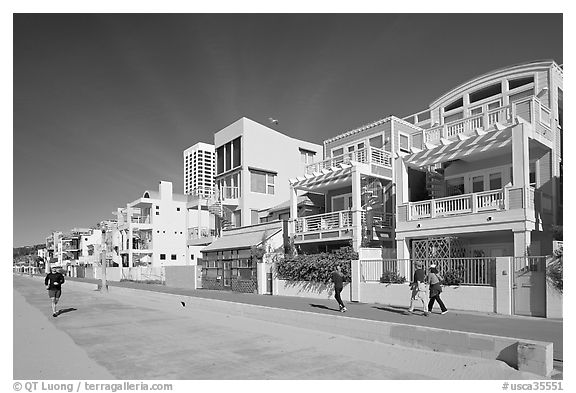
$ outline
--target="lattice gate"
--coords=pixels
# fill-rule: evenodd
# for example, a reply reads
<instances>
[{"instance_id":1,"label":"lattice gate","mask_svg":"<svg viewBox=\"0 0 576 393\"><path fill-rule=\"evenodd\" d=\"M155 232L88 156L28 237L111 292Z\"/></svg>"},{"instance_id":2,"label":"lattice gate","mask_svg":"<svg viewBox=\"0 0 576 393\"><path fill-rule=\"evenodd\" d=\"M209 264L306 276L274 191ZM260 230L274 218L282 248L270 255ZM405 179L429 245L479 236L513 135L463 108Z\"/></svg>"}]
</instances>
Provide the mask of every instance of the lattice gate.
<instances>
[{"instance_id":1,"label":"lattice gate","mask_svg":"<svg viewBox=\"0 0 576 393\"><path fill-rule=\"evenodd\" d=\"M461 258L467 256L468 244L465 240L454 236L447 237L441 237L413 240L412 241L412 259L433 260L440 260L450 258Z\"/></svg>"}]
</instances>

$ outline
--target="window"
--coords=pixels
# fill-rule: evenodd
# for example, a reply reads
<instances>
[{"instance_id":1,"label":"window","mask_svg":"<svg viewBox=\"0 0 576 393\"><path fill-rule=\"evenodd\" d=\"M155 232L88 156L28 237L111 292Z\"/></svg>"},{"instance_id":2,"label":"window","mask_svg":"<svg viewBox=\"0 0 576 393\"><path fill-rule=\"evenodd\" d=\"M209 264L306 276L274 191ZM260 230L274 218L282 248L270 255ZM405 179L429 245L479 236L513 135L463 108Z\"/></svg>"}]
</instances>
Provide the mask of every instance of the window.
<instances>
[{"instance_id":1,"label":"window","mask_svg":"<svg viewBox=\"0 0 576 393\"><path fill-rule=\"evenodd\" d=\"M240 136L232 141L232 146L233 164L233 168L235 168L241 165L241 159L240 140Z\"/></svg>"},{"instance_id":2,"label":"window","mask_svg":"<svg viewBox=\"0 0 576 393\"><path fill-rule=\"evenodd\" d=\"M180 211L180 207L177 207L176 210L179 211Z\"/></svg>"},{"instance_id":3,"label":"window","mask_svg":"<svg viewBox=\"0 0 576 393\"><path fill-rule=\"evenodd\" d=\"M463 177L459 177L457 178L447 179L447 192L448 196L460 195L464 194L464 179Z\"/></svg>"},{"instance_id":4,"label":"window","mask_svg":"<svg viewBox=\"0 0 576 393\"><path fill-rule=\"evenodd\" d=\"M344 152L343 148L340 148L332 150L332 157L340 156L344 154Z\"/></svg>"},{"instance_id":5,"label":"window","mask_svg":"<svg viewBox=\"0 0 576 393\"><path fill-rule=\"evenodd\" d=\"M529 182L531 186L536 187L536 163L537 162L533 161L529 163Z\"/></svg>"},{"instance_id":6,"label":"window","mask_svg":"<svg viewBox=\"0 0 576 393\"><path fill-rule=\"evenodd\" d=\"M502 175L499 171L498 173L494 173L489 175L489 182L490 190L502 189Z\"/></svg>"},{"instance_id":7,"label":"window","mask_svg":"<svg viewBox=\"0 0 576 393\"><path fill-rule=\"evenodd\" d=\"M159 215L159 212L158 211L154 214Z\"/></svg>"},{"instance_id":8,"label":"window","mask_svg":"<svg viewBox=\"0 0 576 393\"><path fill-rule=\"evenodd\" d=\"M399 145L400 150L406 152L410 152L410 148L409 135L399 133L399 141L400 147Z\"/></svg>"},{"instance_id":9,"label":"window","mask_svg":"<svg viewBox=\"0 0 576 393\"><path fill-rule=\"evenodd\" d=\"M383 140L382 135L378 135L369 139L369 146L374 147L380 149L383 147Z\"/></svg>"},{"instance_id":10,"label":"window","mask_svg":"<svg viewBox=\"0 0 576 393\"><path fill-rule=\"evenodd\" d=\"M463 106L463 98L461 98L445 106L444 111L447 112Z\"/></svg>"},{"instance_id":11,"label":"window","mask_svg":"<svg viewBox=\"0 0 576 393\"><path fill-rule=\"evenodd\" d=\"M252 192L268 194L275 195L275 174L260 171L256 171L250 170L251 178L251 190Z\"/></svg>"},{"instance_id":12,"label":"window","mask_svg":"<svg viewBox=\"0 0 576 393\"><path fill-rule=\"evenodd\" d=\"M469 94L470 104L502 93L502 87L500 83L499 83L481 89Z\"/></svg>"},{"instance_id":13,"label":"window","mask_svg":"<svg viewBox=\"0 0 576 393\"><path fill-rule=\"evenodd\" d=\"M194 254L191 254L190 257L191 260L194 260L195 258Z\"/></svg>"},{"instance_id":14,"label":"window","mask_svg":"<svg viewBox=\"0 0 576 393\"><path fill-rule=\"evenodd\" d=\"M534 78L535 77L531 76L530 77L526 77L510 80L508 82L509 90L512 90L516 88L530 84L534 82Z\"/></svg>"},{"instance_id":15,"label":"window","mask_svg":"<svg viewBox=\"0 0 576 393\"><path fill-rule=\"evenodd\" d=\"M166 254L160 254L160 260L166 260Z\"/></svg>"},{"instance_id":16,"label":"window","mask_svg":"<svg viewBox=\"0 0 576 393\"><path fill-rule=\"evenodd\" d=\"M300 148L301 160L302 163L306 165L309 164L313 163L315 154L317 154L315 152L307 150Z\"/></svg>"},{"instance_id":17,"label":"window","mask_svg":"<svg viewBox=\"0 0 576 393\"><path fill-rule=\"evenodd\" d=\"M484 176L476 176L472 178L472 192L480 192L484 191Z\"/></svg>"},{"instance_id":18,"label":"window","mask_svg":"<svg viewBox=\"0 0 576 393\"><path fill-rule=\"evenodd\" d=\"M176 254L171 254L171 260L177 260L177 258Z\"/></svg>"}]
</instances>

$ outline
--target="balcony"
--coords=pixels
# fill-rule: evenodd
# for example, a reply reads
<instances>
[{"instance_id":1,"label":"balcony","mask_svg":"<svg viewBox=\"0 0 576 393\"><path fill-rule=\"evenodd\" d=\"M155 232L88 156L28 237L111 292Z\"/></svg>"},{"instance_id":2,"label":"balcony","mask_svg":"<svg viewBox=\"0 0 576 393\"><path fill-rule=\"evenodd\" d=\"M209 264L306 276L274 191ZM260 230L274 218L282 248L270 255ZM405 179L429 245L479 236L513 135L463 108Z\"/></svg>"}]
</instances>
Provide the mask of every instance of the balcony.
<instances>
[{"instance_id":1,"label":"balcony","mask_svg":"<svg viewBox=\"0 0 576 393\"><path fill-rule=\"evenodd\" d=\"M236 186L224 186L226 187L221 187L216 189L218 199L223 202L231 202L236 203L240 195L240 188Z\"/></svg>"},{"instance_id":2,"label":"balcony","mask_svg":"<svg viewBox=\"0 0 576 393\"><path fill-rule=\"evenodd\" d=\"M529 97L524 99L516 101L510 105L500 107L478 114L430 128L423 131L423 139L425 143L437 144L441 144L441 138L450 141L458 140L460 135L465 136L474 136L477 129L481 129L486 130L498 123L505 127L514 124L516 118L518 117L534 125L536 133L550 141L552 140L551 127L551 110L534 97Z\"/></svg>"},{"instance_id":3,"label":"balcony","mask_svg":"<svg viewBox=\"0 0 576 393\"><path fill-rule=\"evenodd\" d=\"M131 223L142 224L149 224L151 223L151 219L150 216L146 215L148 216L143 216L131 217Z\"/></svg>"},{"instance_id":4,"label":"balcony","mask_svg":"<svg viewBox=\"0 0 576 393\"><path fill-rule=\"evenodd\" d=\"M213 241L216 237L216 230L212 228L204 227L194 227L188 229L187 245L201 245L209 243Z\"/></svg>"},{"instance_id":5,"label":"balcony","mask_svg":"<svg viewBox=\"0 0 576 393\"><path fill-rule=\"evenodd\" d=\"M296 235L296 240L317 240L330 238L331 240L350 239L352 235L354 211L350 210L345 210L297 218L295 222L294 234ZM384 230L393 228L393 213L374 212L368 213L365 211L360 211L361 222L360 227L366 227L368 223L366 219L371 218L371 227L376 230Z\"/></svg>"},{"instance_id":6,"label":"balcony","mask_svg":"<svg viewBox=\"0 0 576 393\"><path fill-rule=\"evenodd\" d=\"M322 173L322 170L329 170L338 167L339 164L349 164L353 162L372 164L387 168L392 168L392 154L389 152L369 146L365 148L350 152L315 163L305 166L305 175L314 175L318 173Z\"/></svg>"}]
</instances>

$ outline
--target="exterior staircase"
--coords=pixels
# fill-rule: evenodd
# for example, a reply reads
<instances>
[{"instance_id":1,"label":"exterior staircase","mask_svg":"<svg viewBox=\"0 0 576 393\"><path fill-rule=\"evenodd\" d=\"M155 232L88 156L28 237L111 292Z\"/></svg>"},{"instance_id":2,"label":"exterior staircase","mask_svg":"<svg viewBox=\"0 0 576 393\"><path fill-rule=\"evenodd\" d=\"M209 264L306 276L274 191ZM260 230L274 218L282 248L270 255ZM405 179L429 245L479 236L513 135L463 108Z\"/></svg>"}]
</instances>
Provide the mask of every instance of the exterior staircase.
<instances>
[{"instance_id":1,"label":"exterior staircase","mask_svg":"<svg viewBox=\"0 0 576 393\"><path fill-rule=\"evenodd\" d=\"M217 225L217 229L219 227L220 230L225 230L232 226L232 210L231 210L223 205L221 200L217 196L213 196L209 203L208 208L209 212L215 215L219 219L220 225Z\"/></svg>"}]
</instances>

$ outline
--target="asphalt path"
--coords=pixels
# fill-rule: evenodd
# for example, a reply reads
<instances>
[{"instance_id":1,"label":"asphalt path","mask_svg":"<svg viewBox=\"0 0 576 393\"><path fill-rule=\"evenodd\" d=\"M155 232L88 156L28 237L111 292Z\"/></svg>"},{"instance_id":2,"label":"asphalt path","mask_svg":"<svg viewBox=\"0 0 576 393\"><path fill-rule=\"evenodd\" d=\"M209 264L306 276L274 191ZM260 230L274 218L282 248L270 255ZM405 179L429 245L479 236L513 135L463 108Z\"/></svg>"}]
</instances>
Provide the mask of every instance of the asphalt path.
<instances>
[{"instance_id":1,"label":"asphalt path","mask_svg":"<svg viewBox=\"0 0 576 393\"><path fill-rule=\"evenodd\" d=\"M541 379L535 375L517 371L501 362L390 345L241 317L219 312L209 312L182 306L178 300L148 291L111 290L107 295L100 294L93 286L68 281L64 286L60 307L63 312L56 318L52 317L49 300L40 278L14 276L14 379L107 379L192 380L197 379L244 380L370 379ZM64 363L64 370L47 361L52 355Z\"/></svg>"}]
</instances>

